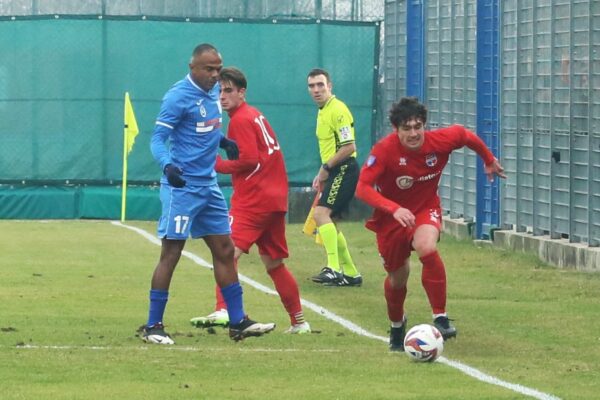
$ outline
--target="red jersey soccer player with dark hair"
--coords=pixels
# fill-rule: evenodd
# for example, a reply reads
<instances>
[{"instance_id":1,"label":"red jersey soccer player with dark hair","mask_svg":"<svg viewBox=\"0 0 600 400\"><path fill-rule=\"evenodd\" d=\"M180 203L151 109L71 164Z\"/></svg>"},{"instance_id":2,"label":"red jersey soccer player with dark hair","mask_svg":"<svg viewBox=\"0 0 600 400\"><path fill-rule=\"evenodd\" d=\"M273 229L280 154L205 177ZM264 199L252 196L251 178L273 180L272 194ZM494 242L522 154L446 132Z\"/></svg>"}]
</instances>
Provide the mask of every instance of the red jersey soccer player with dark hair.
<instances>
[{"instance_id":1,"label":"red jersey soccer player with dark hair","mask_svg":"<svg viewBox=\"0 0 600 400\"><path fill-rule=\"evenodd\" d=\"M444 264L437 251L437 245L441 229L441 208L438 187L442 172L452 151L466 146L476 152L484 161L486 174L491 181L495 175L505 178L502 166L479 137L462 126L458 125L426 132L424 128L427 118L427 108L415 98L407 97L393 105L390 111L390 122L395 130L375 145L361 170L356 196L376 209L365 226L376 233L378 249L382 257L387 274L384 284L388 315L391 322L390 351L402 351L406 327L404 309L409 271L409 258L412 251L416 251L422 263L422 283L432 308L434 324L446 339L456 336L457 332L446 315L446 277Z\"/></svg>"},{"instance_id":2,"label":"red jersey soccer player with dark hair","mask_svg":"<svg viewBox=\"0 0 600 400\"><path fill-rule=\"evenodd\" d=\"M239 160L224 160L218 157L215 168L217 172L232 175L233 194L231 200L230 220L235 251L234 259L237 261L243 253L247 253L253 244L257 245L260 256L290 318L291 326L286 332L298 334L310 332L310 326L304 319L297 282L282 260L289 256L285 234L285 217L288 207L288 180L282 152L274 132L266 118L256 109L247 104L245 100L247 82L243 73L238 69L231 67L222 69L220 73L221 86L220 103L230 116L227 135L229 139L235 141L239 149ZM191 323L197 326L227 325L229 321L225 302L218 286L216 292L217 302L215 312L205 317L192 318Z\"/></svg>"}]
</instances>

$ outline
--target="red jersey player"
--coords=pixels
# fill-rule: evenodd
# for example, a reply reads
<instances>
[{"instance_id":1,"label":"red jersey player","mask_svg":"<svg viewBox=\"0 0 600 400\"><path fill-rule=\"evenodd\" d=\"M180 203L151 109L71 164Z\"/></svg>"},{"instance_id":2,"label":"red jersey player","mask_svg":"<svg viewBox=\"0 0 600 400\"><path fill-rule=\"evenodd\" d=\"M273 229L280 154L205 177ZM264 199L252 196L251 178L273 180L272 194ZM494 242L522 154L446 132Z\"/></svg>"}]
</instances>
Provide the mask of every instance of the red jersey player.
<instances>
[{"instance_id":1,"label":"red jersey player","mask_svg":"<svg viewBox=\"0 0 600 400\"><path fill-rule=\"evenodd\" d=\"M406 318L404 309L409 271L409 257L412 251L416 251L422 263L422 283L433 311L433 322L445 339L456 337L457 331L446 315L446 277L444 264L437 251L437 245L441 229L441 208L438 187L442 172L452 151L466 146L476 152L484 161L486 174L491 181L495 175L505 178L502 166L479 137L462 126L458 125L426 132L424 128L427 118L427 108L415 98L407 97L394 104L390 111L390 122L395 130L375 145L361 170L356 196L375 208L372 218L367 221L366 227L376 233L378 249L382 257L387 275L384 284L388 315L391 322L390 351L404 351L403 343L406 330Z\"/></svg>"},{"instance_id":2,"label":"red jersey player","mask_svg":"<svg viewBox=\"0 0 600 400\"><path fill-rule=\"evenodd\" d=\"M231 200L230 221L235 249L234 257L237 265L237 261L243 253L247 253L253 244L257 245L260 256L290 318L291 326L287 333L310 333L310 326L304 319L297 282L282 260L289 256L285 234L285 217L288 207L288 181L283 156L276 136L268 121L259 111L247 104L245 100L247 81L243 73L236 68L222 68L220 74L221 86L220 101L223 108L228 112L230 119L227 136L238 144L239 152L239 160L225 160L218 157L215 168L217 172L232 175L233 194ZM203 327L221 325L226 326L229 321L226 304L219 288L216 287L216 303L215 312L205 317L194 318L190 321L194 326Z\"/></svg>"}]
</instances>

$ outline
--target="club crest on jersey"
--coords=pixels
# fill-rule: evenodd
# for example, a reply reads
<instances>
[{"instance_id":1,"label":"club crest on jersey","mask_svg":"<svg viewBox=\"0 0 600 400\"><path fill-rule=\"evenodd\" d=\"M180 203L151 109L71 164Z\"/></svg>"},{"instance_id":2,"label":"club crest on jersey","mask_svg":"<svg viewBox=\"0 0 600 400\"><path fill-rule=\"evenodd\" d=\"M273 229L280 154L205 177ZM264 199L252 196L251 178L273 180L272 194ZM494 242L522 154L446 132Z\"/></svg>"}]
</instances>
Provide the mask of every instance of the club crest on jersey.
<instances>
[{"instance_id":1,"label":"club crest on jersey","mask_svg":"<svg viewBox=\"0 0 600 400\"><path fill-rule=\"evenodd\" d=\"M434 167L437 163L437 157L435 153L431 154L429 154L425 156L425 161L427 166L432 167Z\"/></svg>"},{"instance_id":2,"label":"club crest on jersey","mask_svg":"<svg viewBox=\"0 0 600 400\"><path fill-rule=\"evenodd\" d=\"M401 166L405 166L407 165L407 161L405 157L400 157L399 161L399 165Z\"/></svg>"},{"instance_id":3,"label":"club crest on jersey","mask_svg":"<svg viewBox=\"0 0 600 400\"><path fill-rule=\"evenodd\" d=\"M202 117L205 118L207 114L206 110L203 104L203 99L201 99L196 103L198 107L199 105L199 112Z\"/></svg>"},{"instance_id":4,"label":"club crest on jersey","mask_svg":"<svg viewBox=\"0 0 600 400\"><path fill-rule=\"evenodd\" d=\"M399 188L404 190L409 188L413 186L414 180L411 176L401 176L396 178L396 183Z\"/></svg>"}]
</instances>

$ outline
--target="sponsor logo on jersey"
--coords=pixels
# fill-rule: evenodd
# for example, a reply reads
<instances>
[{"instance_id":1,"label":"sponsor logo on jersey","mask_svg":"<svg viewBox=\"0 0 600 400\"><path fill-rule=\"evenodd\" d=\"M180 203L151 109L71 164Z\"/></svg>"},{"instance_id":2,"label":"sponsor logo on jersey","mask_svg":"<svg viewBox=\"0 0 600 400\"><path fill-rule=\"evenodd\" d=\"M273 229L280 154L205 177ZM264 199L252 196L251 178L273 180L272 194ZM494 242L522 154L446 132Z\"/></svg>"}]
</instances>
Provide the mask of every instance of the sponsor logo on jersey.
<instances>
[{"instance_id":1,"label":"sponsor logo on jersey","mask_svg":"<svg viewBox=\"0 0 600 400\"><path fill-rule=\"evenodd\" d=\"M437 163L437 157L435 153L431 154L426 155L425 159L426 165L430 167L434 167Z\"/></svg>"},{"instance_id":2,"label":"sponsor logo on jersey","mask_svg":"<svg viewBox=\"0 0 600 400\"><path fill-rule=\"evenodd\" d=\"M411 188L413 185L414 181L413 177L409 176L401 176L396 178L396 183L399 188L403 190Z\"/></svg>"},{"instance_id":3,"label":"sponsor logo on jersey","mask_svg":"<svg viewBox=\"0 0 600 400\"><path fill-rule=\"evenodd\" d=\"M422 182L427 181L433 179L439 175L442 172L440 171L422 176L415 179L411 176L401 176L396 178L396 182L397 186L401 189L408 189L412 187L415 181L418 182Z\"/></svg>"},{"instance_id":4,"label":"sponsor logo on jersey","mask_svg":"<svg viewBox=\"0 0 600 400\"><path fill-rule=\"evenodd\" d=\"M222 118L215 118L205 121L201 121L197 122L196 127L196 132L199 133L207 133L212 131L221 127L222 123Z\"/></svg>"},{"instance_id":5,"label":"sponsor logo on jersey","mask_svg":"<svg viewBox=\"0 0 600 400\"><path fill-rule=\"evenodd\" d=\"M417 180L417 181L422 182L427 181L433 179L441 173L441 171L440 171L433 173L419 177Z\"/></svg>"}]
</instances>

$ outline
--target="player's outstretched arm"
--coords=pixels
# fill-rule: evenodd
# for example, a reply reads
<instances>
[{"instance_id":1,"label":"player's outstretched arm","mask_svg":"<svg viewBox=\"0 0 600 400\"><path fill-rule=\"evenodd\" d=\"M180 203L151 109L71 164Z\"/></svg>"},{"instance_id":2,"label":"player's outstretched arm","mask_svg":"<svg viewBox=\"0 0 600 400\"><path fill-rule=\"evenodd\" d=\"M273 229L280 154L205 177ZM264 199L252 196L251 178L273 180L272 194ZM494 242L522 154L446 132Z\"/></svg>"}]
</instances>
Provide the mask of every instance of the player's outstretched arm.
<instances>
[{"instance_id":1,"label":"player's outstretched arm","mask_svg":"<svg viewBox=\"0 0 600 400\"><path fill-rule=\"evenodd\" d=\"M464 128L465 145L469 148L477 153L483 160L485 167L485 172L490 182L494 181L494 176L498 176L505 179L504 169L484 142L483 140L474 133Z\"/></svg>"},{"instance_id":2,"label":"player's outstretched arm","mask_svg":"<svg viewBox=\"0 0 600 400\"><path fill-rule=\"evenodd\" d=\"M498 177L506 179L506 174L504 173L504 169L497 159L495 157L492 163L485 165L485 172L488 177L489 182L493 182L495 176L500 176Z\"/></svg>"}]
</instances>

